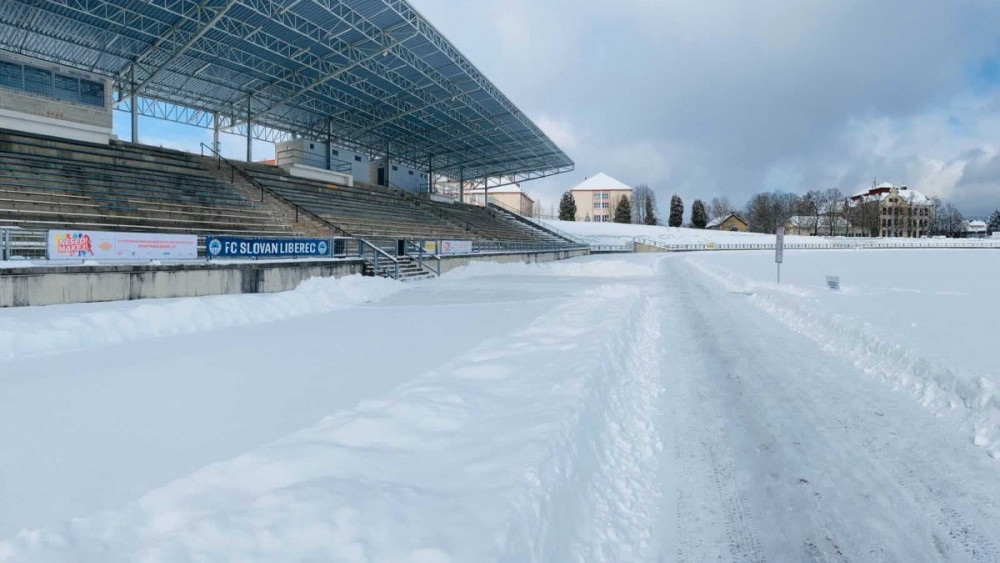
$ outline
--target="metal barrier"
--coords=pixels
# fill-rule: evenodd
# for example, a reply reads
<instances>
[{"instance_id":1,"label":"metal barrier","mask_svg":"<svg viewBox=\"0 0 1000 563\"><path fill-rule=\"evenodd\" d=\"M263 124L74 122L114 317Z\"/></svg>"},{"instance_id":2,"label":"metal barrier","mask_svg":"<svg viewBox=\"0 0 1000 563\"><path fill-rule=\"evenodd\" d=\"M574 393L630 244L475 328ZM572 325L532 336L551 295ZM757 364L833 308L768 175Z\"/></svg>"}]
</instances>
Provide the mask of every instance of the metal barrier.
<instances>
[{"instance_id":1,"label":"metal barrier","mask_svg":"<svg viewBox=\"0 0 1000 563\"><path fill-rule=\"evenodd\" d=\"M853 239L849 241L830 241L818 244L796 243L784 243L784 249L814 249L818 250L841 249L909 249L922 248L935 249L970 248L1000 248L1000 240L981 239L977 242L967 241L946 241L894 242L890 240L861 240ZM642 237L634 237L632 242L649 246L667 251L743 250L775 250L775 243L708 243L670 244L659 240ZM600 248L607 245L592 245L590 249Z\"/></svg>"},{"instance_id":2,"label":"metal barrier","mask_svg":"<svg viewBox=\"0 0 1000 563\"><path fill-rule=\"evenodd\" d=\"M421 268L430 270L440 277L441 271L441 257L437 252L440 247L437 245L437 241L429 241L424 240L418 241L407 239L405 250L406 254L417 260L418 264ZM435 252L431 252L427 250L429 242L434 243Z\"/></svg>"},{"instance_id":3,"label":"metal barrier","mask_svg":"<svg viewBox=\"0 0 1000 563\"><path fill-rule=\"evenodd\" d=\"M379 245L364 239L358 239L359 243L359 251L358 256L366 261L372 268L374 276L385 275L394 279L398 279L400 271L398 258L379 246Z\"/></svg>"},{"instance_id":4,"label":"metal barrier","mask_svg":"<svg viewBox=\"0 0 1000 563\"><path fill-rule=\"evenodd\" d=\"M21 259L46 259L47 230L29 229L23 229L16 227L0 227L0 259L4 260Z\"/></svg>"}]
</instances>

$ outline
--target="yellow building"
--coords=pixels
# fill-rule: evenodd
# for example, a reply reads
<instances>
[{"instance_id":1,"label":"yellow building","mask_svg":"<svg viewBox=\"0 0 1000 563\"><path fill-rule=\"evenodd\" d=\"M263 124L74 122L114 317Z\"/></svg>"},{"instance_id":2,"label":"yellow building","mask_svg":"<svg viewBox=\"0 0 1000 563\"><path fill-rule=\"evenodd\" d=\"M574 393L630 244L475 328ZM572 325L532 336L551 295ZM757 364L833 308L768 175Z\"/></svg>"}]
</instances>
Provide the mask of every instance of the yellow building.
<instances>
[{"instance_id":1,"label":"yellow building","mask_svg":"<svg viewBox=\"0 0 1000 563\"><path fill-rule=\"evenodd\" d=\"M488 189L489 202L495 204L524 216L532 217L534 212L534 200L528 196L516 184ZM464 202L476 205L484 205L487 192L481 189L467 190L464 194Z\"/></svg>"},{"instance_id":2,"label":"yellow building","mask_svg":"<svg viewBox=\"0 0 1000 563\"><path fill-rule=\"evenodd\" d=\"M711 220L706 226L707 229L740 232L746 232L748 227L746 222L733 212L728 215Z\"/></svg>"},{"instance_id":3,"label":"yellow building","mask_svg":"<svg viewBox=\"0 0 1000 563\"><path fill-rule=\"evenodd\" d=\"M573 187L570 191L576 203L576 221L610 222L613 220L615 207L622 196L627 196L631 201L632 193L631 188L623 183L603 173L601 173L588 179Z\"/></svg>"}]
</instances>

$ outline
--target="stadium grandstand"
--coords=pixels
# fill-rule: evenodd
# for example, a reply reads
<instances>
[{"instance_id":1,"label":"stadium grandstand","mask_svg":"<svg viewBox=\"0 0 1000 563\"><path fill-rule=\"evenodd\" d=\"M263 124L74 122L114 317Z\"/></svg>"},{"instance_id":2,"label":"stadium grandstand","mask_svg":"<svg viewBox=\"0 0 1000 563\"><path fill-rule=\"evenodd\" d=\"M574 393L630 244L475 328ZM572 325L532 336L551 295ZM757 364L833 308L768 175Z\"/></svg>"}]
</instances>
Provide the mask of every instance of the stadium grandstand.
<instances>
[{"instance_id":1,"label":"stadium grandstand","mask_svg":"<svg viewBox=\"0 0 1000 563\"><path fill-rule=\"evenodd\" d=\"M468 240L496 244L572 245L572 241L504 209L463 204L461 192L518 183L572 170L573 162L413 7L401 0L5 0L0 3L0 226L27 232L51 229L83 229L260 237L336 236L392 240ZM185 152L143 145L138 116L152 117L212 130L212 142ZM246 137L246 157L223 158L218 138L222 132ZM253 162L253 140L275 143L275 159L269 163ZM119 141L112 132L114 112L130 121L131 139ZM438 181L460 186L457 200L435 193Z\"/></svg>"}]
</instances>

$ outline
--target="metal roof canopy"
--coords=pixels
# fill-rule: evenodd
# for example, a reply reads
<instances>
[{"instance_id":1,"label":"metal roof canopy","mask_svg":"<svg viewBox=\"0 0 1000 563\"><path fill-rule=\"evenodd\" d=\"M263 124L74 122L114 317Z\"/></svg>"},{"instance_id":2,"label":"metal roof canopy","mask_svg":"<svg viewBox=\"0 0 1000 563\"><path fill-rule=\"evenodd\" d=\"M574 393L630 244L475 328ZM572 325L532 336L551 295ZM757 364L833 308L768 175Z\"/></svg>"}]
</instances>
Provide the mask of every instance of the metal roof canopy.
<instances>
[{"instance_id":1,"label":"metal roof canopy","mask_svg":"<svg viewBox=\"0 0 1000 563\"><path fill-rule=\"evenodd\" d=\"M134 92L140 114L212 128L217 118L220 128L246 133L249 112L252 135L270 142L296 135L322 140L373 155L385 154L390 143L393 160L455 179L522 181L573 170L573 162L413 7L401 0L0 0L0 49L76 68L113 79L119 102L126 103Z\"/></svg>"}]
</instances>

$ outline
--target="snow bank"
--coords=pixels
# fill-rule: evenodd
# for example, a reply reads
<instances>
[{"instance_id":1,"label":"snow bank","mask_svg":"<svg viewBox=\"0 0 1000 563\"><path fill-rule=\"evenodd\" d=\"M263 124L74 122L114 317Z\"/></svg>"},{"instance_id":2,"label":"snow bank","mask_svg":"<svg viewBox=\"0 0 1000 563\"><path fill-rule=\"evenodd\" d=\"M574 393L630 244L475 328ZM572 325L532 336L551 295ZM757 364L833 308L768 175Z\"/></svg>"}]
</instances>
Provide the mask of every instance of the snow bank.
<instances>
[{"instance_id":1,"label":"snow bank","mask_svg":"<svg viewBox=\"0 0 1000 563\"><path fill-rule=\"evenodd\" d=\"M607 285L594 288L506 337L486 342L382 398L324 419L321 423L231 460L214 464L150 493L124 509L72 521L48 531L27 530L0 545L0 561L114 562L119 561L373 561L397 562L651 560L658 498L657 465L660 448L655 404L661 393L659 354L640 353L658 347L661 312L637 287Z\"/></svg>"},{"instance_id":2,"label":"snow bank","mask_svg":"<svg viewBox=\"0 0 1000 563\"><path fill-rule=\"evenodd\" d=\"M1000 458L1000 393L993 378L982 374L965 372L950 362L944 362L940 350L949 346L948 341L941 341L931 347L921 346L914 340L902 336L902 327L897 326L890 330L878 321L888 314L883 308L893 308L893 303L880 308L877 303L867 302L868 311L860 316L843 314L823 305L813 290L786 283L781 285L749 278L725 266L725 262L688 257L687 261L699 271L719 282L730 291L748 295L752 302L787 326L816 342L833 355L851 359L855 366L910 392L921 405L940 415L965 409L973 436L969 439L995 458ZM929 308L916 297L908 306L926 314ZM865 291L847 286L841 295L849 295ZM927 323L948 323L947 319L924 318ZM960 339L974 336L952 332L952 338ZM815 272L818 286L823 272ZM910 254L917 259L928 254Z\"/></svg>"},{"instance_id":3,"label":"snow bank","mask_svg":"<svg viewBox=\"0 0 1000 563\"><path fill-rule=\"evenodd\" d=\"M644 238L670 245L699 244L773 244L776 236L757 233L747 233L687 228L610 223L559 221L543 221L550 226L565 232L592 245L622 245L638 237ZM785 236L786 243L818 245L829 243L828 239L821 237L797 236Z\"/></svg>"},{"instance_id":4,"label":"snow bank","mask_svg":"<svg viewBox=\"0 0 1000 563\"><path fill-rule=\"evenodd\" d=\"M645 277L654 275L655 271L651 264L642 264L625 260L596 260L590 261L566 260L546 263L502 263L477 261L443 274L449 279L461 279L492 276L548 276L602 278Z\"/></svg>"},{"instance_id":5,"label":"snow bank","mask_svg":"<svg viewBox=\"0 0 1000 563\"><path fill-rule=\"evenodd\" d=\"M377 301L400 290L403 284L392 280L355 275L341 278L311 278L292 291L272 294L209 296L203 297L136 301L114 308L101 307L93 311L48 318L53 309L64 311L95 309L84 305L58 306L36 309L12 318L0 318L0 361L26 356L59 352L63 353L140 339L274 321Z\"/></svg>"}]
</instances>

